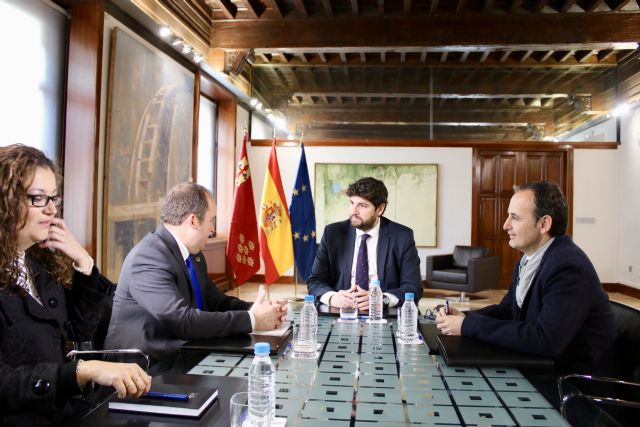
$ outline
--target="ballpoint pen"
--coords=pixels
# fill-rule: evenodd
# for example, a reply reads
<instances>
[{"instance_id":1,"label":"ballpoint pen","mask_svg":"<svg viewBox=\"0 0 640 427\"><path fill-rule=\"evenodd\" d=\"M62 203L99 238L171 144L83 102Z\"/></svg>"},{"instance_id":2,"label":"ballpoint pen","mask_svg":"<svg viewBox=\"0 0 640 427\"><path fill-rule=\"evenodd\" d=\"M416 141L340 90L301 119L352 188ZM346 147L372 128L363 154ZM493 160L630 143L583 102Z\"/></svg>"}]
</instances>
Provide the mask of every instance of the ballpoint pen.
<instances>
[{"instance_id":1,"label":"ballpoint pen","mask_svg":"<svg viewBox=\"0 0 640 427\"><path fill-rule=\"evenodd\" d=\"M449 315L449 301L447 301L449 300L445 301L445 314L448 315Z\"/></svg>"},{"instance_id":2,"label":"ballpoint pen","mask_svg":"<svg viewBox=\"0 0 640 427\"><path fill-rule=\"evenodd\" d=\"M167 400L184 401L188 401L191 395L187 393L188 394L174 393L166 393L150 391L146 393L141 397L153 398Z\"/></svg>"}]
</instances>

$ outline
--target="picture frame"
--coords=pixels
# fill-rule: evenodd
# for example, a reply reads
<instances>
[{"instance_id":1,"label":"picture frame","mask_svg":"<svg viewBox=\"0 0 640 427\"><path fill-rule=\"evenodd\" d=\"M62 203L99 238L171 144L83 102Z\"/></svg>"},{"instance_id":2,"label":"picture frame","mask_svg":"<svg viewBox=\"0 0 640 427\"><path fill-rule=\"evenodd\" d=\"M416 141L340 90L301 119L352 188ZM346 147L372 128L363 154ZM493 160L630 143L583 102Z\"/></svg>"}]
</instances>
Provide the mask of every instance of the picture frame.
<instances>
[{"instance_id":1,"label":"picture frame","mask_svg":"<svg viewBox=\"0 0 640 427\"><path fill-rule=\"evenodd\" d=\"M331 223L348 219L349 201L346 192L349 185L361 178L369 176L383 181L388 191L388 205L383 215L389 219L412 228L417 247L437 247L437 210L438 164L362 164L340 163L316 163L314 180L315 210L318 233L317 238L320 241L324 227Z\"/></svg>"},{"instance_id":2,"label":"picture frame","mask_svg":"<svg viewBox=\"0 0 640 427\"><path fill-rule=\"evenodd\" d=\"M104 180L102 251L102 272L112 281L117 281L123 261L131 249L148 233L155 230L160 221L160 207L162 199L172 187L191 178L192 164L194 102L195 75L163 53L118 28L112 29L108 86Z\"/></svg>"}]
</instances>

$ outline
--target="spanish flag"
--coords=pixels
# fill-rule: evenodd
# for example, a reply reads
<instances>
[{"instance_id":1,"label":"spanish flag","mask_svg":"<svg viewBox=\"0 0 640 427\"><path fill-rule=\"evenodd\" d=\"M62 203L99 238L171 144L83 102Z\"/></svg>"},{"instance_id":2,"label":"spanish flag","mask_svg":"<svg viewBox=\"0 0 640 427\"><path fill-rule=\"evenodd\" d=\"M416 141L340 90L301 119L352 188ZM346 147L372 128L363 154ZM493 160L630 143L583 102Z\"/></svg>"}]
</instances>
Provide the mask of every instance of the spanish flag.
<instances>
[{"instance_id":1,"label":"spanish flag","mask_svg":"<svg viewBox=\"0 0 640 427\"><path fill-rule=\"evenodd\" d=\"M283 273L293 266L294 260L290 219L280 175L276 151L275 138L274 138L268 162L268 167L266 171L259 215L260 228L259 238L260 250L265 266L265 281L267 285L274 283Z\"/></svg>"}]
</instances>

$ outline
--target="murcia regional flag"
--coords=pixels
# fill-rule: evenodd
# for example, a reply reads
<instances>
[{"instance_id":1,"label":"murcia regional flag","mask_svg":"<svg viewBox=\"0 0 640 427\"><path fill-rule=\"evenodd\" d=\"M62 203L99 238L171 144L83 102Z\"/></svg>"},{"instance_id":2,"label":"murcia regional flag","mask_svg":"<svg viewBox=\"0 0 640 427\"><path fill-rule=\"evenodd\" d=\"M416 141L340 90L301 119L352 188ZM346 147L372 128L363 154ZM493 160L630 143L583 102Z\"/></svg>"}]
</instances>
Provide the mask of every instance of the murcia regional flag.
<instances>
[{"instance_id":1,"label":"murcia regional flag","mask_svg":"<svg viewBox=\"0 0 640 427\"><path fill-rule=\"evenodd\" d=\"M251 174L246 148L247 133L245 129L243 136L240 158L238 162L235 184L234 202L226 254L236 277L236 284L240 285L244 283L254 274L258 271L260 264L259 259L258 228L256 219Z\"/></svg>"},{"instance_id":2,"label":"murcia regional flag","mask_svg":"<svg viewBox=\"0 0 640 427\"><path fill-rule=\"evenodd\" d=\"M259 215L260 229L259 238L260 250L265 266L265 282L269 285L273 283L286 271L293 266L294 261L291 228L291 224L280 175L276 152L275 138L274 138L268 162L268 167L266 171Z\"/></svg>"}]
</instances>

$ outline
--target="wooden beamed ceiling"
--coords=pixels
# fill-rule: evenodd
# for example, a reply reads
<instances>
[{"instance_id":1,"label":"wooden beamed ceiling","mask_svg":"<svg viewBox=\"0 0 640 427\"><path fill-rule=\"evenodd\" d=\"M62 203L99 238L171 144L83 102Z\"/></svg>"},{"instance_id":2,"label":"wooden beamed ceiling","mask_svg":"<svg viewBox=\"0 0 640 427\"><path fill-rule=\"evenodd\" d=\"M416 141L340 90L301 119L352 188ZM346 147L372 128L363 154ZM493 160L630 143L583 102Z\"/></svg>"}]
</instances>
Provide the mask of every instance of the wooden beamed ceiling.
<instances>
[{"instance_id":1,"label":"wooden beamed ceiling","mask_svg":"<svg viewBox=\"0 0 640 427\"><path fill-rule=\"evenodd\" d=\"M211 46L210 57L245 58L243 75L248 78L252 96L263 102L263 107L283 114L291 131L304 132L306 138L340 139L376 137L429 139L539 139L557 136L608 113L619 98L617 64L637 53L640 36L639 0L250 0L136 0L159 3L169 10Z\"/></svg>"}]
</instances>

